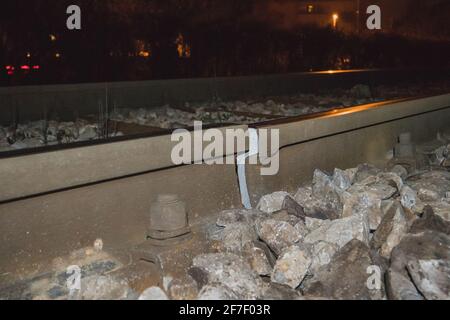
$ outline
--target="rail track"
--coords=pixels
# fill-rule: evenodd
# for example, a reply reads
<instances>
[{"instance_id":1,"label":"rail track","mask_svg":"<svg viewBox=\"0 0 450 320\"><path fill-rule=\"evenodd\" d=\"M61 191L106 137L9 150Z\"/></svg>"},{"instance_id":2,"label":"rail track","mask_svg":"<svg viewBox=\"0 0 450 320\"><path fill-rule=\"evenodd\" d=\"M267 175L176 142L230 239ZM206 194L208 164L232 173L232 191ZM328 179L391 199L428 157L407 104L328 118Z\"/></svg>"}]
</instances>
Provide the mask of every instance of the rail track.
<instances>
[{"instance_id":1,"label":"rail track","mask_svg":"<svg viewBox=\"0 0 450 320\"><path fill-rule=\"evenodd\" d=\"M241 207L240 187L235 165L173 165L170 155L174 144L169 133L156 133L60 147L50 147L37 151L12 152L0 157L0 284L12 283L24 275L44 273L53 259L89 245L99 238L103 239L106 248L113 251L125 251L145 242L150 205L157 195L166 193L177 194L187 203L190 223L196 225L213 213L225 209ZM259 174L260 165L246 165L246 175L251 204L255 205L262 195L279 190L292 191L302 183L310 180L314 169L331 170L336 167L346 168L365 162L380 164L387 162L385 155L393 149L401 132L410 132L416 144L434 139L438 132L450 126L450 93L436 96L392 100L362 105L311 115L278 119L247 125L230 126L234 128L275 128L280 130L280 172L274 176L263 176ZM242 150L216 155L220 157L232 157L249 150L246 145Z\"/></svg>"}]
</instances>

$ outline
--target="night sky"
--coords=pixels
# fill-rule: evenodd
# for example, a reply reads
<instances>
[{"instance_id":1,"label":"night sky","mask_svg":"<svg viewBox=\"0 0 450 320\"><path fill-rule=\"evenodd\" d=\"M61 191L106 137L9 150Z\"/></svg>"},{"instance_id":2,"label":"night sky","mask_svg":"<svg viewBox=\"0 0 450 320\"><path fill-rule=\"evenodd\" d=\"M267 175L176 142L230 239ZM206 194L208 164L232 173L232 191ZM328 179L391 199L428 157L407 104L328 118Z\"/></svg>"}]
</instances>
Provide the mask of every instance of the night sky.
<instances>
[{"instance_id":1,"label":"night sky","mask_svg":"<svg viewBox=\"0 0 450 320\"><path fill-rule=\"evenodd\" d=\"M96 23L100 24L112 18L117 18L118 22L135 19L137 25L143 14L148 16L148 28L152 25L152 16L157 12L164 13L168 17L175 19L183 19L187 23L195 24L205 21L211 21L235 23L237 21L249 20L260 21L281 28L296 27L301 20L301 16L297 12L308 3L320 5L333 3L340 12L350 2L357 4L357 0L251 0L122 0L2 0L2 9L0 13L0 30L14 25L18 28L31 28L39 32L39 26L44 27L63 23L65 18L65 8L70 4L78 4L82 9L84 15L99 14L93 8L101 9L102 15L97 17ZM365 8L372 4L378 4L382 8L383 26L385 31L409 34L415 33L424 36L450 36L450 25L447 19L450 12L450 0L360 0L362 18L365 18Z\"/></svg>"},{"instance_id":2,"label":"night sky","mask_svg":"<svg viewBox=\"0 0 450 320\"><path fill-rule=\"evenodd\" d=\"M355 11L357 0L134 0L2 0L0 15L0 66L4 71L7 66L42 66L35 74L28 72L0 72L0 83L8 84L76 82L81 81L137 80L161 78L226 76L319 70L382 67L399 67L449 63L450 26L448 22L450 0L361 0L361 22L358 29ZM380 5L382 12L382 31L368 31L365 27L365 8L371 4ZM82 31L69 31L66 27L66 7L72 4L80 5L82 12ZM310 3L319 8L329 8L316 15L305 15L305 8ZM331 28L331 17L334 12L341 17L337 28ZM320 24L304 24L311 17Z\"/></svg>"}]
</instances>

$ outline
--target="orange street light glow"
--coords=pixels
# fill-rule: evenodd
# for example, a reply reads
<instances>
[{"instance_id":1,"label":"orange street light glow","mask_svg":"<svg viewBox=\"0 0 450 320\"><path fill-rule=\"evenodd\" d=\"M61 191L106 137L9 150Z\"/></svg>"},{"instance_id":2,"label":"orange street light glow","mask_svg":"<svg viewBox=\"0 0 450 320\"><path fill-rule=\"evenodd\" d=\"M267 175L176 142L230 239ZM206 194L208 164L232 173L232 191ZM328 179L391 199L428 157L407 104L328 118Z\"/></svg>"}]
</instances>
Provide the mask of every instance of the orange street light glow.
<instances>
[{"instance_id":1,"label":"orange street light glow","mask_svg":"<svg viewBox=\"0 0 450 320\"><path fill-rule=\"evenodd\" d=\"M141 57L148 58L150 56L150 52L148 51L141 51L137 54Z\"/></svg>"},{"instance_id":2,"label":"orange street light glow","mask_svg":"<svg viewBox=\"0 0 450 320\"><path fill-rule=\"evenodd\" d=\"M332 15L333 24L333 28L336 28L337 27L337 23L339 19L339 15L335 13L335 14Z\"/></svg>"}]
</instances>

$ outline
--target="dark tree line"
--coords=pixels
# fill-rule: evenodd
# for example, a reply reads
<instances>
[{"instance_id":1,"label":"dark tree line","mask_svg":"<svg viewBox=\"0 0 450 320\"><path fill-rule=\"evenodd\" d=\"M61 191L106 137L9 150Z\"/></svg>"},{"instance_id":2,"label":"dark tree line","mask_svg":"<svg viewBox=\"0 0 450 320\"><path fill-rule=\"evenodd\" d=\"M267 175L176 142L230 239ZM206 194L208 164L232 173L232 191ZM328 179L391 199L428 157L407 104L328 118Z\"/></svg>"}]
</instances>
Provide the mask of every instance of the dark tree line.
<instances>
[{"instance_id":1,"label":"dark tree line","mask_svg":"<svg viewBox=\"0 0 450 320\"><path fill-rule=\"evenodd\" d=\"M0 14L0 59L2 83L15 84L81 82L156 79L169 78L226 76L317 70L335 68L392 67L439 65L448 64L450 49L448 41L409 40L399 36L383 34L361 37L341 33L331 29L309 26L288 30L281 30L268 23L248 18L256 0L96 0L2 0ZM71 4L78 4L82 9L82 31L68 31L66 27L66 7ZM38 73L24 74L18 72L12 77L6 76L2 66L8 64L19 65L24 63L39 64L41 68ZM50 35L54 35L57 39L51 42ZM180 58L179 45L184 53Z\"/></svg>"}]
</instances>

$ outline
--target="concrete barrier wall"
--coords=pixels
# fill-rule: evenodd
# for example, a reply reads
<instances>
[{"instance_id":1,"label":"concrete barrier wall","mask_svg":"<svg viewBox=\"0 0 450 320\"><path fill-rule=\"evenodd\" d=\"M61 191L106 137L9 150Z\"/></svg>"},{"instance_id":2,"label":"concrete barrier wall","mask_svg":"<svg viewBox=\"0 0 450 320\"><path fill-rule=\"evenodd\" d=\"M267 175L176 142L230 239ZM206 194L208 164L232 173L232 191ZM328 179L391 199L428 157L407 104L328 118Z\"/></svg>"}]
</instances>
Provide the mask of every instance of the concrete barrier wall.
<instances>
[{"instance_id":1,"label":"concrete barrier wall","mask_svg":"<svg viewBox=\"0 0 450 320\"><path fill-rule=\"evenodd\" d=\"M398 140L399 135L404 132L410 132L414 143L418 144L436 139L437 133L441 130L450 128L450 94L442 96L383 106L343 115L332 115L324 119L314 119L303 122L269 126L273 128L280 128L283 147L280 152L280 172L275 176L260 176L260 166L248 166L248 185L253 205L256 205L261 195L283 190L288 192L295 193L301 184L311 181L314 169L321 169L331 174L335 168L345 169L354 167L362 163L370 163L376 165L385 165L387 158L388 152L392 151Z\"/></svg>"},{"instance_id":2,"label":"concrete barrier wall","mask_svg":"<svg viewBox=\"0 0 450 320\"><path fill-rule=\"evenodd\" d=\"M175 166L172 161L171 154L178 141L171 141L171 135L160 136L114 142L101 144L12 157L0 159L0 203L13 200L90 184L111 180L158 170L171 168ZM243 131L247 130L247 125L219 128L223 132L228 129ZM246 150L234 150L223 154L218 152L217 157L234 156L235 152L242 152ZM203 161L202 155L194 161ZM194 148L190 152L194 156ZM191 131L191 141L194 135ZM206 148L207 143L203 143Z\"/></svg>"},{"instance_id":3,"label":"concrete barrier wall","mask_svg":"<svg viewBox=\"0 0 450 320\"><path fill-rule=\"evenodd\" d=\"M107 249L128 247L144 241L150 205L159 193L176 193L187 202L191 224L221 210L241 206L235 165L189 165L118 178L105 162L100 171L93 170L86 173L94 179L97 173L103 175L108 172L115 179L50 193L0 203L0 278L0 284L27 272L40 272L50 260L92 243L97 238L102 238ZM258 166L247 166L247 181L254 205L261 195L282 189L294 192L301 183L310 180L315 167L330 171L336 167L347 168L363 162L382 162L387 151L395 145L397 137L401 132L411 131L416 142L432 139L438 130L450 125L450 94L413 101L356 107L312 119L267 125L281 130L280 173L274 177L260 176ZM33 178L59 182L61 187L68 177L63 166L36 173ZM120 168L133 172L133 162L130 157L130 165ZM64 152L74 153L72 149L56 153L65 161ZM15 176L21 183L26 183L27 178L25 172L23 177ZM141 171L144 162L137 161L137 172ZM87 157L88 153L80 148L80 158ZM33 158L29 158L28 170L32 170ZM12 190L16 187L12 178L8 183ZM21 162L17 161L17 173L21 170ZM136 141L123 142L135 147ZM69 176L76 173L76 167L69 172ZM153 165L151 159L145 165ZM80 162L81 167L87 165Z\"/></svg>"},{"instance_id":4,"label":"concrete barrier wall","mask_svg":"<svg viewBox=\"0 0 450 320\"><path fill-rule=\"evenodd\" d=\"M10 124L13 118L17 117L19 121L37 120L43 118L45 114L65 120L70 120L77 116L84 116L98 113L100 103L111 110L114 106L134 108L161 106L165 104L182 104L186 102L207 101L217 98L224 100L243 99L247 97L262 97L272 95L292 94L301 92L305 93L341 87L348 88L358 83L373 84L391 84L403 81L411 81L425 79L429 80L443 78L449 79L450 75L449 70L435 69L415 69L413 70L364 70L283 74L262 76L161 80L134 82L100 83L14 87L8 87L0 88L0 124Z\"/></svg>"},{"instance_id":5,"label":"concrete barrier wall","mask_svg":"<svg viewBox=\"0 0 450 320\"><path fill-rule=\"evenodd\" d=\"M157 171L126 178L59 192L2 204L0 206L0 286L15 280L24 274L44 272L54 258L66 255L75 250L91 245L98 238L103 239L105 250L112 250L131 247L145 241L147 228L149 224L150 204L155 201L158 194L165 193L177 194L186 201L190 222L194 223L201 218L222 208L229 208L239 205L239 191L234 166L230 165L221 166L195 165L173 168L168 171Z\"/></svg>"}]
</instances>

